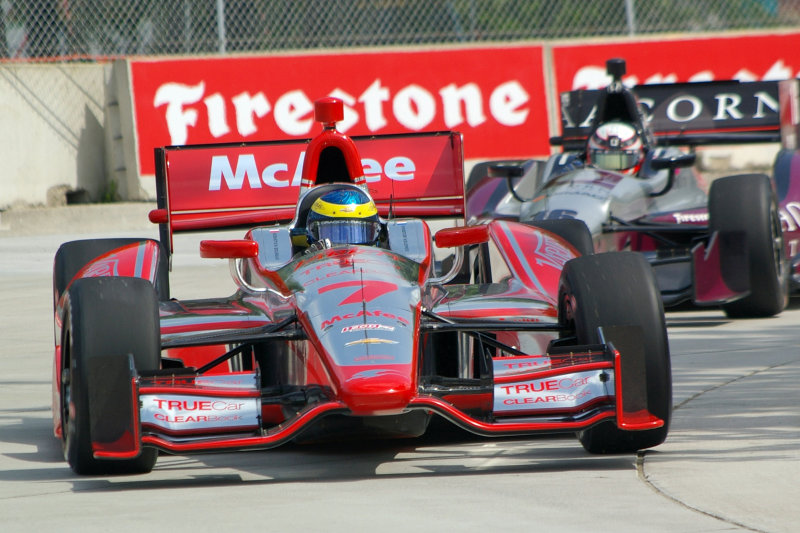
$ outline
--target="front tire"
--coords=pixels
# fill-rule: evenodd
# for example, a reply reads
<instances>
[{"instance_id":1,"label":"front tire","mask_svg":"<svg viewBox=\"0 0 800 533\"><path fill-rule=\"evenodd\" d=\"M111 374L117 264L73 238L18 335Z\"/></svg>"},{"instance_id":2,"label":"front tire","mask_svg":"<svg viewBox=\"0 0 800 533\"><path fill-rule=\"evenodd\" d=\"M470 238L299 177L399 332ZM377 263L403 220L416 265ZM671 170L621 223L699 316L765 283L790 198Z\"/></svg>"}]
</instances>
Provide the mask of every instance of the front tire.
<instances>
[{"instance_id":1,"label":"front tire","mask_svg":"<svg viewBox=\"0 0 800 533\"><path fill-rule=\"evenodd\" d=\"M143 473L151 471L157 459L157 449L143 448L141 454L133 459L94 459L92 449L92 436L90 412L94 405L108 411L109 406L131 400L107 393L108 387L101 387L102 380L92 381L91 365L114 358L118 364L126 364L130 353L137 372L156 370L160 365L160 334L157 296L151 284L145 279L121 277L80 278L70 286L63 330L62 352L64 357L61 387L61 417L64 455L75 474L94 475ZM111 434L120 432L119 421L110 417L102 421L102 433Z\"/></svg>"},{"instance_id":2,"label":"front tire","mask_svg":"<svg viewBox=\"0 0 800 533\"><path fill-rule=\"evenodd\" d=\"M785 256L781 225L775 196L768 176L761 174L746 174L718 179L712 183L709 196L709 224L711 232L719 232L722 272L723 278L730 287L751 291L745 297L722 306L726 315L732 318L753 318L774 316L780 313L788 304L788 266Z\"/></svg>"},{"instance_id":3,"label":"front tire","mask_svg":"<svg viewBox=\"0 0 800 533\"><path fill-rule=\"evenodd\" d=\"M612 343L621 354L623 366L642 367L647 380L643 385L648 411L664 421L664 425L657 429L638 431L620 430L614 422L607 421L580 432L577 437L589 453L625 453L656 446L665 440L669 429L672 407L672 386L670 358L663 306L652 269L642 255L631 252L611 252L578 257L566 263L561 279L559 293L559 321L575 334L578 344L596 344L602 342L598 329L602 327L605 341Z\"/></svg>"}]
</instances>

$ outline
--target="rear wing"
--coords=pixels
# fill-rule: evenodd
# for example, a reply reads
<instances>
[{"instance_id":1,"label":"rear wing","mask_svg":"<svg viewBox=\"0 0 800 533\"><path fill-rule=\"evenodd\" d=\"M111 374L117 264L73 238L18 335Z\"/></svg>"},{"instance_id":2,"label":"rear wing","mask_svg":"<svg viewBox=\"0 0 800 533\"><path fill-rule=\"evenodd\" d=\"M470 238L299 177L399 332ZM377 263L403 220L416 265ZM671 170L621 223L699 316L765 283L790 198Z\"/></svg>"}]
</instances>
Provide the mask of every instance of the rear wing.
<instances>
[{"instance_id":1,"label":"rear wing","mask_svg":"<svg viewBox=\"0 0 800 533\"><path fill-rule=\"evenodd\" d=\"M263 142L164 147L155 149L156 183L158 209L150 214L151 220L160 224L161 240L172 249L172 232L252 226L267 223L292 221L303 182L304 160L312 139ZM427 217L462 217L464 213L464 190L462 136L448 131L391 135L352 137L364 172L363 179L382 216Z\"/></svg>"},{"instance_id":2,"label":"rear wing","mask_svg":"<svg viewBox=\"0 0 800 533\"><path fill-rule=\"evenodd\" d=\"M724 81L642 85L626 90L634 95L642 123L649 127L657 145L685 145L728 144L789 141L789 136L797 137L798 80L748 82ZM562 136L551 138L551 144L563 146L565 150L583 150L597 120L598 104L606 94L606 90L578 90L561 93Z\"/></svg>"}]
</instances>

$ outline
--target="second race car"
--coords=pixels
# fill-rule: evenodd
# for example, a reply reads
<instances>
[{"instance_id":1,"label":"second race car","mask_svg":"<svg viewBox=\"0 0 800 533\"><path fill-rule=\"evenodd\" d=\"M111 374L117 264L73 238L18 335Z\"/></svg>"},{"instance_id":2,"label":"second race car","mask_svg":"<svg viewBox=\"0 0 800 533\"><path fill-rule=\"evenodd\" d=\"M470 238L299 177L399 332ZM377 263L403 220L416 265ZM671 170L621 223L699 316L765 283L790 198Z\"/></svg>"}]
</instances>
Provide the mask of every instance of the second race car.
<instances>
[{"instance_id":1,"label":"second race car","mask_svg":"<svg viewBox=\"0 0 800 533\"><path fill-rule=\"evenodd\" d=\"M791 170L797 157L793 149L780 152L773 177L763 174L745 174L715 179L709 189L702 185L694 169L695 153L681 151L675 146L747 142L779 141L779 84L775 82L719 82L641 86L631 89L621 83L625 68L622 60L610 60L608 65L612 83L603 91L572 91L561 96L563 135L551 140L565 150L544 160L482 162L474 167L467 184L467 216L469 220L508 219L537 224L559 219L580 219L586 223L592 236L585 239L585 248L598 251L629 250L643 254L655 270L664 305L670 306L689 301L697 305L720 305L729 317L764 317L779 314L787 304L790 291L800 289L800 173ZM797 105L791 98L780 97L781 105Z\"/></svg>"}]
</instances>

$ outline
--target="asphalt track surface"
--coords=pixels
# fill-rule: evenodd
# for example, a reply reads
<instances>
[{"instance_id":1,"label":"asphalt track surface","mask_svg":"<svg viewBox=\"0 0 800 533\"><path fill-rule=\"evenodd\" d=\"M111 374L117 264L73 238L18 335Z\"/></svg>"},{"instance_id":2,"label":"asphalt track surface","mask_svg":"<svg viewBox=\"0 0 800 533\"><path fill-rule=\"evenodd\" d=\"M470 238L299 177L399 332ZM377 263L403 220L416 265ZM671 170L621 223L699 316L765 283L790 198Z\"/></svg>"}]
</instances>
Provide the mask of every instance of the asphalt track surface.
<instances>
[{"instance_id":1,"label":"asphalt track surface","mask_svg":"<svg viewBox=\"0 0 800 533\"><path fill-rule=\"evenodd\" d=\"M670 434L665 444L637 455L591 456L570 436L486 440L443 427L417 440L286 446L275 450L190 456L161 456L152 474L122 477L78 477L63 462L59 443L52 437L50 402L53 334L51 311L51 264L58 245L66 240L102 236L156 236L156 230L142 223L150 206L136 204L5 213L0 216L0 531L260 531L444 531L657 532L800 531L800 302L797 298L779 318L731 321L715 309L668 312L673 369L675 411ZM171 292L181 298L229 295L233 289L225 261L199 259L196 234L177 239Z\"/></svg>"}]
</instances>

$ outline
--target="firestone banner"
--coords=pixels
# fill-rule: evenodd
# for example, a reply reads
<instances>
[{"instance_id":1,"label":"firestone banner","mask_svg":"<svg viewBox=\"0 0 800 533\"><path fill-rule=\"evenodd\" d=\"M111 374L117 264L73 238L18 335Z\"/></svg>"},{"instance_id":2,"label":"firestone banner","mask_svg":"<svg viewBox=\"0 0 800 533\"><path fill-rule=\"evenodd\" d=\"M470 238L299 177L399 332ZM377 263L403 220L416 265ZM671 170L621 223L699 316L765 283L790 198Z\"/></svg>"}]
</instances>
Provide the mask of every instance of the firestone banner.
<instances>
[{"instance_id":1,"label":"firestone banner","mask_svg":"<svg viewBox=\"0 0 800 533\"><path fill-rule=\"evenodd\" d=\"M626 60L627 72L622 81L627 85L691 82L716 80L771 81L794 78L800 74L800 32L779 34L702 37L687 39L656 39L553 46L552 50L557 92L581 89L598 89L607 86L610 80L606 73L605 61L610 58L622 58Z\"/></svg>"},{"instance_id":2,"label":"firestone banner","mask_svg":"<svg viewBox=\"0 0 800 533\"><path fill-rule=\"evenodd\" d=\"M551 45L527 44L516 46L376 50L356 53L311 53L305 54L131 61L131 70L140 175L154 175L153 148L161 146L229 142L304 139L315 136L320 127L313 119L313 100L329 95L341 98L345 104L345 117L338 129L352 136L451 130L463 133L465 159L523 158L550 154L549 137L562 134L548 126L561 123L557 94L569 90L603 88L608 82L604 67L607 59L617 57L627 60L627 73L622 80L629 85L719 80L766 81L797 77L800 72L800 32L662 39L647 39ZM546 57L552 65L552 79L545 70ZM554 105L548 110L548 94Z\"/></svg>"},{"instance_id":3,"label":"firestone banner","mask_svg":"<svg viewBox=\"0 0 800 533\"><path fill-rule=\"evenodd\" d=\"M469 142L465 147L466 158L517 157L531 153L531 146L547 146L547 112L541 46L535 46L341 53L131 61L131 72L141 175L154 175L153 148L160 146L228 142L300 139L316 136L321 126L313 121L313 101L324 96L337 96L345 102L345 118L337 128L350 136L449 130L461 132Z\"/></svg>"}]
</instances>

